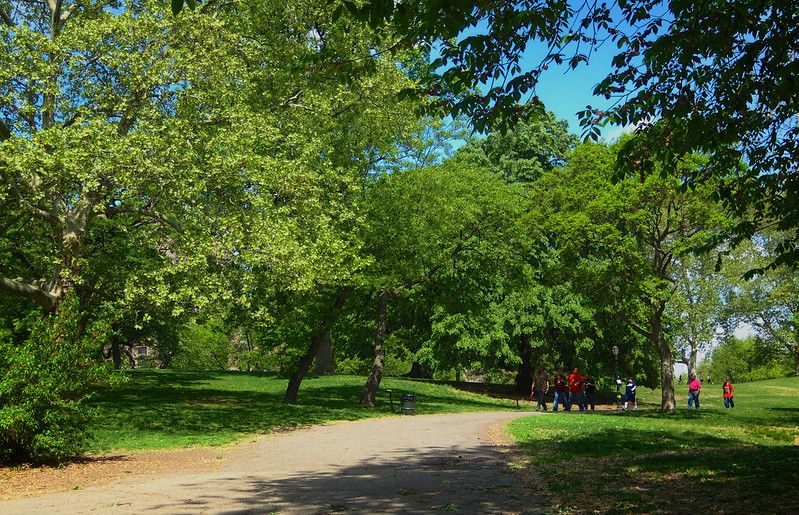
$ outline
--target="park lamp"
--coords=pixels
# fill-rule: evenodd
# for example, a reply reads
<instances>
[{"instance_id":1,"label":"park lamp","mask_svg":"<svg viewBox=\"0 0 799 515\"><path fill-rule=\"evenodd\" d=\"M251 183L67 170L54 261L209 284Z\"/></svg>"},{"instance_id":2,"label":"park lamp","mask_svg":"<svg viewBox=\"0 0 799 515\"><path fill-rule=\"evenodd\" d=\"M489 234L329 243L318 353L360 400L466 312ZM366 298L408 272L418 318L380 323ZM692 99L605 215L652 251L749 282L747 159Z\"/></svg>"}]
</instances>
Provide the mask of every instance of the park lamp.
<instances>
[{"instance_id":1,"label":"park lamp","mask_svg":"<svg viewBox=\"0 0 799 515\"><path fill-rule=\"evenodd\" d=\"M613 344L612 351L614 358L614 366L616 389L616 397L617 409L621 409L621 392L620 394L621 380L618 371L618 361L619 347Z\"/></svg>"}]
</instances>

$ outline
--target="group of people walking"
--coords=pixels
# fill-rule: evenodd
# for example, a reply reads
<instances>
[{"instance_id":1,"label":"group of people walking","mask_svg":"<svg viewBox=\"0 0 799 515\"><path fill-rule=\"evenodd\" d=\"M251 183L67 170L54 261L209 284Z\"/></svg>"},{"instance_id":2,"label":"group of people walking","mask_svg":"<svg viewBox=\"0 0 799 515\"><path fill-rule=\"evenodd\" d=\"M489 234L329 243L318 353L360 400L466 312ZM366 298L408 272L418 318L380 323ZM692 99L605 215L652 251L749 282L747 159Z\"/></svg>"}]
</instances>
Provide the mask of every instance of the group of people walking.
<instances>
[{"instance_id":1,"label":"group of people walking","mask_svg":"<svg viewBox=\"0 0 799 515\"><path fill-rule=\"evenodd\" d=\"M570 411L575 404L581 412L587 410L590 405L591 411L595 410L596 383L589 373L581 374L576 366L567 377L562 370L558 371L554 378L554 390L553 411L557 411L561 405L565 411ZM546 396L551 385L550 378L540 366L536 371L531 388L530 400L537 400L536 411L547 411Z\"/></svg>"},{"instance_id":2,"label":"group of people walking","mask_svg":"<svg viewBox=\"0 0 799 515\"><path fill-rule=\"evenodd\" d=\"M581 412L586 410L590 407L591 411L595 411L595 404L596 384L589 373L581 374L576 366L567 377L560 369L551 381L544 369L538 366L533 379L530 396L530 400L537 400L536 411L547 411L546 397L550 388L554 383L553 411L557 411L561 405L565 411L570 411L575 404ZM688 409L696 409L700 407L700 394L702 383L695 374L690 376L688 398ZM625 386L625 395L624 410L637 409L636 389L637 385L633 379L629 377ZM727 379L722 385L722 389L725 408L734 408L734 390L731 380ZM621 386L621 380L617 379L619 386Z\"/></svg>"}]
</instances>

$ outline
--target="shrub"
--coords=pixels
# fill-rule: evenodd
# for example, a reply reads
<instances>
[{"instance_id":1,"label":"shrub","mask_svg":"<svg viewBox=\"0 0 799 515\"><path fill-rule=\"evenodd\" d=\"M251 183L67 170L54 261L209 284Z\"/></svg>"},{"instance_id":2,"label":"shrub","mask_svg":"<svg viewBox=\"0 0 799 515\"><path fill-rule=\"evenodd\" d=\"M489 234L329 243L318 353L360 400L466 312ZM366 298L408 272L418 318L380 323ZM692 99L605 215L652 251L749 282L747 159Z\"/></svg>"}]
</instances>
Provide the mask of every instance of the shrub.
<instances>
[{"instance_id":1,"label":"shrub","mask_svg":"<svg viewBox=\"0 0 799 515\"><path fill-rule=\"evenodd\" d=\"M61 463L83 451L88 435L87 426L93 413L85 403L93 387L110 379L110 368L97 359L106 330L102 324L94 324L82 335L78 302L70 296L62 302L57 315L39 316L32 324L30 334L23 342L15 344L8 335L0 335L0 462Z\"/></svg>"}]
</instances>

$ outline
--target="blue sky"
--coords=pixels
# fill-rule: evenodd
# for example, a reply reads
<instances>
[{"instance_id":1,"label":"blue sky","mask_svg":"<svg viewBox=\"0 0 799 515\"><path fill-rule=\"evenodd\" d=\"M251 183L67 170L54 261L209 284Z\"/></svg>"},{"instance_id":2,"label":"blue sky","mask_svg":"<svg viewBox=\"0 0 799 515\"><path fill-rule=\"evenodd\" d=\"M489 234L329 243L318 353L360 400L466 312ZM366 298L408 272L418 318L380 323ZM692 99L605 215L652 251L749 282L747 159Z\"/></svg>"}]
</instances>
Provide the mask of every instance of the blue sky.
<instances>
[{"instance_id":1,"label":"blue sky","mask_svg":"<svg viewBox=\"0 0 799 515\"><path fill-rule=\"evenodd\" d=\"M537 89L537 94L547 108L559 118L567 121L571 132L580 136L581 131L576 113L585 109L587 105L597 108L604 108L609 106L612 101L592 94L595 85L607 76L610 70L611 59L616 53L615 46L609 45L602 48L591 57L589 65L583 64L571 71L567 66L551 67L542 74ZM616 126L612 127L608 126L603 129L602 134L604 139L613 140L622 134L624 128ZM536 59L531 56L526 58L523 64L525 68L531 67Z\"/></svg>"},{"instance_id":2,"label":"blue sky","mask_svg":"<svg viewBox=\"0 0 799 515\"><path fill-rule=\"evenodd\" d=\"M603 97L594 96L592 92L596 84L606 77L610 71L612 59L619 51L615 43L608 41L590 54L588 64L582 63L573 71L566 65L557 66L553 64L541 74L536 90L538 96L547 108L559 118L567 121L571 132L580 136L581 131L576 113L585 109L588 105L600 109L610 107L613 100L607 100ZM532 41L519 63L524 71L535 68L546 54L546 48L543 43ZM608 141L614 140L630 129L617 126L609 126L602 129L602 138ZM484 21L476 26L464 30L458 38L461 39L474 34L485 34L488 30ZM612 11L613 18L618 19L623 17L616 5ZM572 54L568 53L572 48L564 50L567 60ZM487 84L482 84L481 88L488 89ZM586 50L584 44L582 50Z\"/></svg>"}]
</instances>

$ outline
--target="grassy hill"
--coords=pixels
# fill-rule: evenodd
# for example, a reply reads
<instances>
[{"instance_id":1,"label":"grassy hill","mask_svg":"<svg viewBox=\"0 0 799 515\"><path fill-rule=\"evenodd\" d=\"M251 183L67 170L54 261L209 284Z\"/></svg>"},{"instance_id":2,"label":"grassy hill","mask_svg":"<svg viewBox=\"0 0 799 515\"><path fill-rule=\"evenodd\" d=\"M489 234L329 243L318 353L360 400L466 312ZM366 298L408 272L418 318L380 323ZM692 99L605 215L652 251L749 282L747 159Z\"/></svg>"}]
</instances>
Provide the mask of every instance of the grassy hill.
<instances>
[{"instance_id":1,"label":"grassy hill","mask_svg":"<svg viewBox=\"0 0 799 515\"><path fill-rule=\"evenodd\" d=\"M516 409L515 402L457 390L449 386L418 381L388 378L384 379L378 393L378 408L366 409L358 407L358 398L365 379L359 376L310 377L305 379L296 405L284 405L282 401L287 381L272 375L234 372L182 372L155 370L137 370L129 373L129 380L123 386L100 391L93 402L99 413L93 429L94 437L90 450L96 453L114 449L129 450L224 444L248 435L337 420L354 420L392 414L387 389L392 390L394 412L398 412L401 394L408 393L417 395L417 414L505 409Z\"/></svg>"},{"instance_id":2,"label":"grassy hill","mask_svg":"<svg viewBox=\"0 0 799 515\"><path fill-rule=\"evenodd\" d=\"M724 410L720 384L705 385L701 397L701 410L689 411L686 406L687 388L678 392L679 411L673 416L658 413L660 391L642 390L639 394L639 411L630 413L606 412L590 414L560 413L517 420L511 426L510 431L522 445L529 460L528 468L553 499L553 512L670 512L799 513L799 377L755 382L736 385L735 409Z\"/></svg>"}]
</instances>

